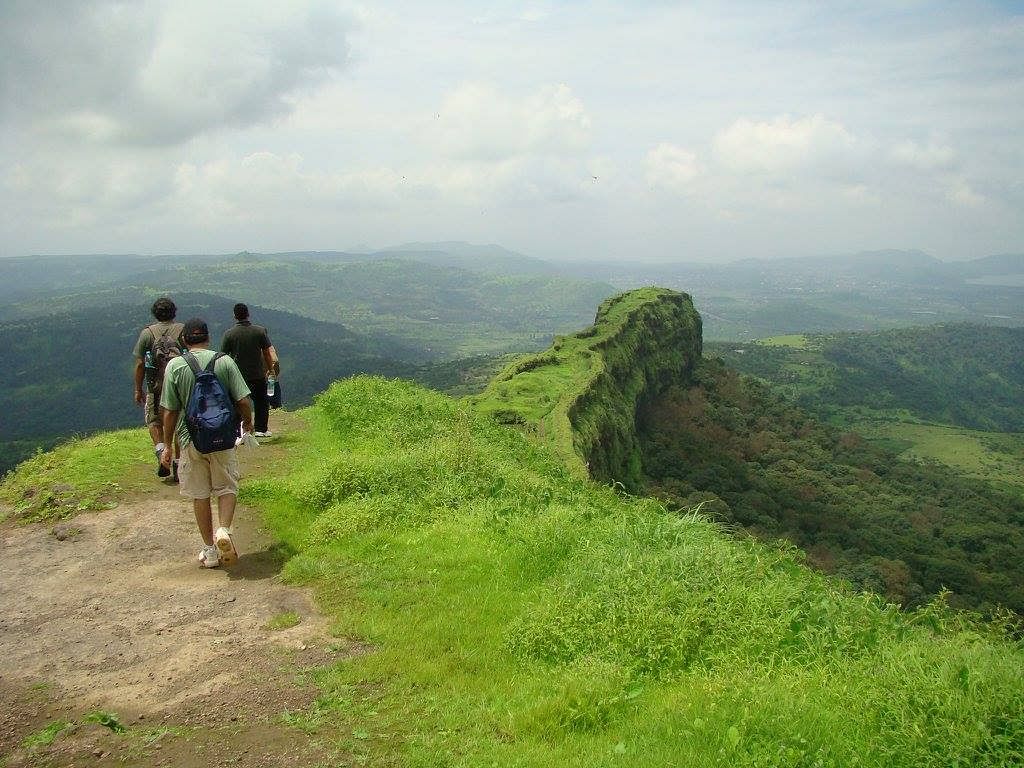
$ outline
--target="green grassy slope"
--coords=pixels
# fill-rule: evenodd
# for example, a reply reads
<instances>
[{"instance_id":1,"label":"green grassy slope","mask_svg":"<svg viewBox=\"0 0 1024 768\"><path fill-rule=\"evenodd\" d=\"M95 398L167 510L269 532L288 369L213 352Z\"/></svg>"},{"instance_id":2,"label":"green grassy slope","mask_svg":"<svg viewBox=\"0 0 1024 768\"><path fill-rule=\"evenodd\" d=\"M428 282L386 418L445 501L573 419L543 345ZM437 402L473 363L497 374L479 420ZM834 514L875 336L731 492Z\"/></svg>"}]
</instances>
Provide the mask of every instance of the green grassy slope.
<instances>
[{"instance_id":1,"label":"green grassy slope","mask_svg":"<svg viewBox=\"0 0 1024 768\"><path fill-rule=\"evenodd\" d=\"M314 585L340 633L368 641L374 652L321 674L324 695L309 717L345 720L370 760L412 765L590 766L993 765L1011 764L1024 754L1024 695L1020 675L1024 652L997 633L934 606L907 616L875 598L852 594L804 568L795 552L731 538L700 516L671 514L653 501L625 498L577 477L552 453L519 433L496 426L468 406L404 383L362 378L334 384L312 411L308 449L285 476L248 484L244 499L267 508L271 525L296 553L285 570L289 579Z\"/></svg>"},{"instance_id":2,"label":"green grassy slope","mask_svg":"<svg viewBox=\"0 0 1024 768\"><path fill-rule=\"evenodd\" d=\"M654 501L624 496L581 477L550 444L493 422L493 408L457 401L406 382L360 377L333 384L306 415L309 425L274 476L244 481L242 500L264 509L266 520L291 551L285 578L314 587L338 634L365 640L370 651L315 673L323 693L309 711L288 717L312 735L328 721L352 734L343 746L367 764L421 766L1006 766L1024 761L1024 650L1000 629L933 605L907 615L869 595L855 594L804 567L797 551L732 538L698 514L673 514Z\"/></svg>"}]
</instances>

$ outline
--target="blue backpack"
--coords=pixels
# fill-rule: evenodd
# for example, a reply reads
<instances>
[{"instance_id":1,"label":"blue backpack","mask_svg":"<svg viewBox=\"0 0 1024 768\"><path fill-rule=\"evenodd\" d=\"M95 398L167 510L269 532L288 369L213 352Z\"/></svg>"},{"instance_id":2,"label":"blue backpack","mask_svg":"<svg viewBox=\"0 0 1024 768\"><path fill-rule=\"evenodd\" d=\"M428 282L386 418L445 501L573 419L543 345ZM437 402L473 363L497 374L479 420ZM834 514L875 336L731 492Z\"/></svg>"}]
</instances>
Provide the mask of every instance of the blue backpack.
<instances>
[{"instance_id":1,"label":"blue backpack","mask_svg":"<svg viewBox=\"0 0 1024 768\"><path fill-rule=\"evenodd\" d=\"M195 382L186 407L184 416L187 430L192 443L200 453L206 454L233 448L238 434L239 421L234 404L224 386L214 373L216 362L224 353L217 353L205 369L201 369L198 360L189 350L182 355L195 375Z\"/></svg>"}]
</instances>

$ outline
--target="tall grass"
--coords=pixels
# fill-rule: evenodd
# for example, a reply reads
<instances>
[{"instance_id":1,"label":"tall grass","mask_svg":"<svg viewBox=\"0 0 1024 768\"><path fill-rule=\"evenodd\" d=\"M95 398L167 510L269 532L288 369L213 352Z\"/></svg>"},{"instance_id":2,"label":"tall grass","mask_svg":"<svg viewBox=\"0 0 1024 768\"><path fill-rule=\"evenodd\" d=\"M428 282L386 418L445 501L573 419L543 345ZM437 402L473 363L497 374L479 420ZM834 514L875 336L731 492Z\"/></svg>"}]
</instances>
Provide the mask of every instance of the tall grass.
<instances>
[{"instance_id":1,"label":"tall grass","mask_svg":"<svg viewBox=\"0 0 1024 768\"><path fill-rule=\"evenodd\" d=\"M578 478L547 449L478 415L468 406L404 382L359 377L334 384L308 413L310 428L291 465L277 477L245 485L242 498L263 507L274 530L296 553L284 570L289 579L314 585L339 634L365 641L372 650L317 675L324 692L315 712L350 730L349 749L375 764L541 766L557 765L926 766L1024 764L1024 652L1003 630L948 611L940 603L908 616L870 595L858 595L803 567L800 552L736 539L696 514L676 516L650 500L630 498Z\"/></svg>"},{"instance_id":2,"label":"tall grass","mask_svg":"<svg viewBox=\"0 0 1024 768\"><path fill-rule=\"evenodd\" d=\"M0 501L10 507L9 515L24 521L36 522L66 518L83 511L101 509L110 506L128 490L137 487L142 476L139 467L146 466L151 472L156 464L147 432L135 429L103 433L86 438L74 438L48 452L36 454L23 462L5 476L0 484ZM0 520L4 520L4 512L0 508Z\"/></svg>"}]
</instances>

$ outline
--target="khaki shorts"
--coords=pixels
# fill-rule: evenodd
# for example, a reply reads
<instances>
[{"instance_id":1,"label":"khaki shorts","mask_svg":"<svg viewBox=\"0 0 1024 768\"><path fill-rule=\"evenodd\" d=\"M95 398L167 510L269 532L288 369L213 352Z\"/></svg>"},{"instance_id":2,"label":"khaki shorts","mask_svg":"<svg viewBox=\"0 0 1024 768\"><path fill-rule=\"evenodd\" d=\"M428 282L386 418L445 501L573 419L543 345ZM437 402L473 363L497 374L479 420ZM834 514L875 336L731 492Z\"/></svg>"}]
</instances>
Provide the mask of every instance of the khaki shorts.
<instances>
[{"instance_id":1,"label":"khaki shorts","mask_svg":"<svg viewBox=\"0 0 1024 768\"><path fill-rule=\"evenodd\" d=\"M144 410L145 414L145 424L147 427L156 425L158 426L162 424L162 417L160 413L159 402L158 398L153 392L147 391L146 393Z\"/></svg>"},{"instance_id":2,"label":"khaki shorts","mask_svg":"<svg viewBox=\"0 0 1024 768\"><path fill-rule=\"evenodd\" d=\"M236 450L233 448L208 454L202 454L190 443L183 449L179 459L178 469L180 494L191 499L207 499L212 496L237 495L240 475Z\"/></svg>"}]
</instances>

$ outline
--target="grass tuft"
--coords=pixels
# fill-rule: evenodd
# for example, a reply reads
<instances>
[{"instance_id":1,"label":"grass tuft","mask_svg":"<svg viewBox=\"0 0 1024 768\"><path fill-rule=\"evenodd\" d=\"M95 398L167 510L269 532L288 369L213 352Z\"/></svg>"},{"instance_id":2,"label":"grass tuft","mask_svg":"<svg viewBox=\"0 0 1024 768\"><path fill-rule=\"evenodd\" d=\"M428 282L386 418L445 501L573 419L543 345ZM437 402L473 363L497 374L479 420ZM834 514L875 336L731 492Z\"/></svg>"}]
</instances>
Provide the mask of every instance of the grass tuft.
<instances>
[{"instance_id":1,"label":"grass tuft","mask_svg":"<svg viewBox=\"0 0 1024 768\"><path fill-rule=\"evenodd\" d=\"M84 715L84 722L96 723L105 727L116 733L124 733L129 729L121 723L118 714L101 710L97 710Z\"/></svg>"},{"instance_id":2,"label":"grass tuft","mask_svg":"<svg viewBox=\"0 0 1024 768\"><path fill-rule=\"evenodd\" d=\"M285 611L274 616L265 623L265 628L272 631L278 631L288 629L296 626L301 623L301 617L296 611Z\"/></svg>"},{"instance_id":3,"label":"grass tuft","mask_svg":"<svg viewBox=\"0 0 1024 768\"><path fill-rule=\"evenodd\" d=\"M33 750L49 746L55 741L57 737L70 728L74 727L74 723L64 720L57 720L48 724L39 730L27 735L22 742L22 747L29 750Z\"/></svg>"}]
</instances>

